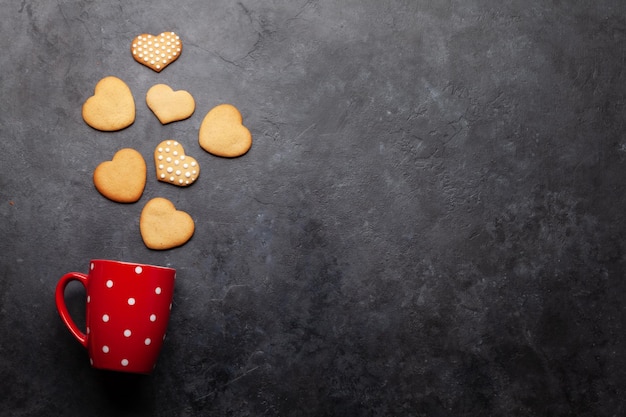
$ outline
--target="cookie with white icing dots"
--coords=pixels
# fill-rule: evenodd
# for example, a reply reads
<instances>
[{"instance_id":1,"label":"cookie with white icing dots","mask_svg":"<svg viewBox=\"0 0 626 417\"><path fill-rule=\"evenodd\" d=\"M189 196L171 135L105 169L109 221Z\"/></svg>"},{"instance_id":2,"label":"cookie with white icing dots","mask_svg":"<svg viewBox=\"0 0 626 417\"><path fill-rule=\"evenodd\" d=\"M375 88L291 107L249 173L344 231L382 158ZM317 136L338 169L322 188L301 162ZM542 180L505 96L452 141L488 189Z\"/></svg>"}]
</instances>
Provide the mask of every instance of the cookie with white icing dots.
<instances>
[{"instance_id":1,"label":"cookie with white icing dots","mask_svg":"<svg viewBox=\"0 0 626 417\"><path fill-rule=\"evenodd\" d=\"M182 51L182 42L177 34L173 32L164 32L158 35L146 34L137 35L132 41L131 46L131 52L134 59L138 62L157 72L160 72L172 63L178 59Z\"/></svg>"},{"instance_id":2,"label":"cookie with white icing dots","mask_svg":"<svg viewBox=\"0 0 626 417\"><path fill-rule=\"evenodd\" d=\"M196 159L185 154L185 150L181 144L174 140L165 140L157 146L154 153L154 157L157 179L160 181L183 187L188 186L195 182L200 173L200 167Z\"/></svg>"}]
</instances>

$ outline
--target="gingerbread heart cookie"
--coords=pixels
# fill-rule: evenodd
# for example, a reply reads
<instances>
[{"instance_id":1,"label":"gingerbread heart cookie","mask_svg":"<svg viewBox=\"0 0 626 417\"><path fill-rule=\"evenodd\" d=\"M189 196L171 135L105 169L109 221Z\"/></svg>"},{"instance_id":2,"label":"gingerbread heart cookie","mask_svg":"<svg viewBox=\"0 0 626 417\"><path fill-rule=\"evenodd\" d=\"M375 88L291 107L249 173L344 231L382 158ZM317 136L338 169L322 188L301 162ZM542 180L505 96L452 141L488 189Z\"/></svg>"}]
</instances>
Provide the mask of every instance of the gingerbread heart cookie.
<instances>
[{"instance_id":1,"label":"gingerbread heart cookie","mask_svg":"<svg viewBox=\"0 0 626 417\"><path fill-rule=\"evenodd\" d=\"M197 161L193 158L186 155L183 146L175 140L167 140L160 143L156 148L154 154L154 158L156 169L156 175L158 180L179 186L187 186L192 184L198 178L200 171L200 167Z\"/></svg>"},{"instance_id":2,"label":"gingerbread heart cookie","mask_svg":"<svg viewBox=\"0 0 626 417\"><path fill-rule=\"evenodd\" d=\"M199 131L199 143L202 148L208 152L215 155L225 157L237 157L246 153L250 148L252 144L252 137L250 132L243 124L243 120L239 111L235 106L228 104L221 104L210 110L202 121Z\"/></svg>"},{"instance_id":3,"label":"gingerbread heart cookie","mask_svg":"<svg viewBox=\"0 0 626 417\"><path fill-rule=\"evenodd\" d=\"M139 35L132 40L131 47L131 52L134 59L138 62L157 72L161 71L173 62L178 59L182 51L182 43L178 35L173 32L164 32L158 35L144 34Z\"/></svg>"},{"instance_id":4,"label":"gingerbread heart cookie","mask_svg":"<svg viewBox=\"0 0 626 417\"><path fill-rule=\"evenodd\" d=\"M113 76L109 76L100 80L95 86L94 95L88 98L83 105L82 110L82 114L83 118L88 125L96 129L104 131L117 131L129 126L135 121L135 103L130 89L125 82L118 78Z\"/></svg>"},{"instance_id":5,"label":"gingerbread heart cookie","mask_svg":"<svg viewBox=\"0 0 626 417\"><path fill-rule=\"evenodd\" d=\"M146 103L162 124L165 124L186 119L190 117L195 112L195 102L191 94L184 90L175 91L166 84L158 84L151 87L146 94Z\"/></svg>"},{"instance_id":6,"label":"gingerbread heart cookie","mask_svg":"<svg viewBox=\"0 0 626 417\"><path fill-rule=\"evenodd\" d=\"M132 203L139 200L145 187L146 181L146 164L141 154L135 150L130 148L120 149L114 156L112 160L103 162L96 167L93 176L93 181L96 188L102 195L113 201L121 203Z\"/></svg>"},{"instance_id":7,"label":"gingerbread heart cookie","mask_svg":"<svg viewBox=\"0 0 626 417\"><path fill-rule=\"evenodd\" d=\"M164 198L159 197L151 200L144 206L140 218L140 232L145 245L150 249L161 250L169 249L185 244L193 235L195 228L195 223L189 214L183 211L177 210L172 202Z\"/></svg>"}]
</instances>

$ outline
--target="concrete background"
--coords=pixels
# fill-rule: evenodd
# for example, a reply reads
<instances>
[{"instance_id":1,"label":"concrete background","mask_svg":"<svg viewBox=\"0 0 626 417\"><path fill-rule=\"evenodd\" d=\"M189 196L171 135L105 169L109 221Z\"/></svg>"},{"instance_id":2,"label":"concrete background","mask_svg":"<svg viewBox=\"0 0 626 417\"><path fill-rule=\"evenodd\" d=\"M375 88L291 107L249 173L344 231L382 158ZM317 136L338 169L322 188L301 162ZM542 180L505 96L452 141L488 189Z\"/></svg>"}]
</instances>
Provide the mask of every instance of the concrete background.
<instances>
[{"instance_id":1,"label":"concrete background","mask_svg":"<svg viewBox=\"0 0 626 417\"><path fill-rule=\"evenodd\" d=\"M625 292L626 100L626 1L453 0L188 1L184 2L0 0L2 46L0 67L0 416L49 416L618 416L626 414ZM86 353L60 321L52 299L57 280L67 271L85 271L92 257L172 266L179 271L169 331L156 371L148 377L91 370ZM128 206L101 197L92 184L93 168L125 146L140 151L148 163L148 181L142 200ZM81 118L81 107L99 80L109 74L123 79L133 91L137 107L136 123L119 133L93 131ZM167 197L194 218L197 232L185 246L162 253L144 247L138 229L140 211L151 197ZM226 102L239 107L254 139L248 154L238 159L215 158L198 147L197 132L203 117L213 106ZM201 163L201 177L185 190L155 181L151 157L156 144L169 137L179 141ZM159 74L133 61L129 49L133 36L169 30L179 33L184 44L181 58ZM197 112L189 119L163 127L145 105L145 92L157 82L193 93ZM66 299L79 323L85 306L83 288L78 284L68 287Z\"/></svg>"}]
</instances>

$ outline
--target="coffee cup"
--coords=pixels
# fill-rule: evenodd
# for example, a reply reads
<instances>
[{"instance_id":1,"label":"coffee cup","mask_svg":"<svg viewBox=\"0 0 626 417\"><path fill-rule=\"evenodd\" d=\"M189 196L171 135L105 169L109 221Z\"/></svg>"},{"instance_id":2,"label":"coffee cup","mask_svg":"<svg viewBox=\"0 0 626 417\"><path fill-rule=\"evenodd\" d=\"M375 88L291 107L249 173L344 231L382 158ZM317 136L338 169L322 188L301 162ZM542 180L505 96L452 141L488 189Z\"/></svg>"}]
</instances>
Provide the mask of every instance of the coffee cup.
<instances>
[{"instance_id":1,"label":"coffee cup","mask_svg":"<svg viewBox=\"0 0 626 417\"><path fill-rule=\"evenodd\" d=\"M98 369L144 374L150 374L155 367L165 336L170 314L176 273L174 269L165 267L109 260L91 260L88 273L72 272L65 274L58 282L55 295L56 306L62 320L71 333L87 350L91 365ZM86 332L81 331L69 314L65 299L65 289L71 281L79 281L86 289Z\"/></svg>"}]
</instances>

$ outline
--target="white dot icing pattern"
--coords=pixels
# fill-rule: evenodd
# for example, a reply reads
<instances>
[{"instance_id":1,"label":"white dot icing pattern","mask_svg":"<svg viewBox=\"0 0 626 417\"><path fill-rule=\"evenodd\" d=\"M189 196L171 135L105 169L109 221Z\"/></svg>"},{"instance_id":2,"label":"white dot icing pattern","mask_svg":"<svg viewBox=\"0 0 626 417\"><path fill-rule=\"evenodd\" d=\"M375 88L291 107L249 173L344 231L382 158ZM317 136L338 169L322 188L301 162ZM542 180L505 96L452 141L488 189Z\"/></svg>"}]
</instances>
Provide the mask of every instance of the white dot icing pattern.
<instances>
[{"instance_id":1,"label":"white dot icing pattern","mask_svg":"<svg viewBox=\"0 0 626 417\"><path fill-rule=\"evenodd\" d=\"M179 36L172 32L164 32L156 36L148 34L143 34L136 37L131 44L131 51L135 60L147 66L155 71L159 72L179 57L182 50L182 43Z\"/></svg>"},{"instance_id":2,"label":"white dot icing pattern","mask_svg":"<svg viewBox=\"0 0 626 417\"><path fill-rule=\"evenodd\" d=\"M199 175L200 169L199 165L195 159L185 155L185 152L181 144L173 140L166 140L156 147L154 156L155 158L156 174L159 181L165 182L179 186L188 186L195 182ZM167 157L163 156L167 153Z\"/></svg>"}]
</instances>

